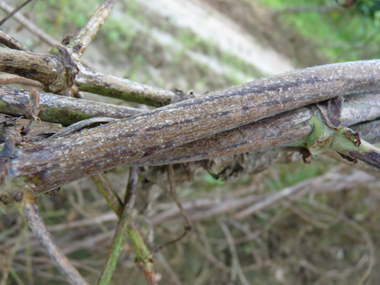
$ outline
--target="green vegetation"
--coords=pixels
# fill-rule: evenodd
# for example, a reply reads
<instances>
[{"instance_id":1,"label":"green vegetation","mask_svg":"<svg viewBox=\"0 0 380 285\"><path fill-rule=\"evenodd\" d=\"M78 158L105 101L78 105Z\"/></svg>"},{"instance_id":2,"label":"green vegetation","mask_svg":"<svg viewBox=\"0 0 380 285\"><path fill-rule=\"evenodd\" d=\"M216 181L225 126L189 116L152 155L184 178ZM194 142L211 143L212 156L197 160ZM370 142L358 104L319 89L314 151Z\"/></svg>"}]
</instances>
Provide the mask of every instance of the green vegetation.
<instances>
[{"instance_id":1,"label":"green vegetation","mask_svg":"<svg viewBox=\"0 0 380 285\"><path fill-rule=\"evenodd\" d=\"M318 47L319 52L325 56L332 62L362 60L376 58L380 57L378 46L380 42L380 36L379 32L380 26L380 6L378 1L374 0L364 0L358 1L351 7L346 9L338 6L334 0L316 0L312 1L300 0L291 0L287 1L277 0L258 0L259 3L279 13L277 14L281 21L291 29L295 29L304 37L309 39L314 42ZM299 13L295 13L288 11L292 8L299 9ZM321 12L324 7L333 7ZM304 7L306 11L301 12ZM346 1L338 1L343 3Z\"/></svg>"}]
</instances>

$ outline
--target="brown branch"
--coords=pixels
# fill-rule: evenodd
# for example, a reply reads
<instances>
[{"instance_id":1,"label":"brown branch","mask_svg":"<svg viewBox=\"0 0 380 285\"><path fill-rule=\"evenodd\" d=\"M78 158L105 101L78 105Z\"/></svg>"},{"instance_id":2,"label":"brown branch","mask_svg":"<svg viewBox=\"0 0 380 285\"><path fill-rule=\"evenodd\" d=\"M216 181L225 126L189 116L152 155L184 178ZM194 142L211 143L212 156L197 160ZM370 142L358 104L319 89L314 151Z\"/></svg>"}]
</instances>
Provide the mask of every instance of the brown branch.
<instances>
[{"instance_id":1,"label":"brown branch","mask_svg":"<svg viewBox=\"0 0 380 285\"><path fill-rule=\"evenodd\" d=\"M18 75L27 78L38 81L45 86L44 90L54 93L61 93L71 87L75 92L80 91L85 91L129 101L133 101L150 105L159 106L170 104L171 100L178 95L174 92L165 90L138 83L125 79L103 74L86 69L80 62L76 61L70 51L62 46L57 45L59 51L56 55L48 54L41 54L0 48L0 71ZM77 69L74 75L72 69Z\"/></svg>"},{"instance_id":2,"label":"brown branch","mask_svg":"<svg viewBox=\"0 0 380 285\"><path fill-rule=\"evenodd\" d=\"M0 43L12 49L20 50L25 51L30 51L27 47L15 39L10 36L6 34L2 31L0 31Z\"/></svg>"},{"instance_id":3,"label":"brown branch","mask_svg":"<svg viewBox=\"0 0 380 285\"><path fill-rule=\"evenodd\" d=\"M40 29L25 17L23 15L19 14L15 14L13 18L23 25L23 26L42 40L52 46L53 46L60 43L59 42L48 35ZM14 9L13 7L8 4L4 1L0 1L0 8L9 13L11 13Z\"/></svg>"},{"instance_id":4,"label":"brown branch","mask_svg":"<svg viewBox=\"0 0 380 285\"><path fill-rule=\"evenodd\" d=\"M38 87L43 88L43 85L37 81L14 75L12 75L4 74L0 76L0 84L18 84L34 86Z\"/></svg>"},{"instance_id":5,"label":"brown branch","mask_svg":"<svg viewBox=\"0 0 380 285\"><path fill-rule=\"evenodd\" d=\"M142 111L138 109L131 108L103 103L56 95L40 92L40 101L39 103L41 110L39 114L40 119L44 121L63 124L64 126L70 125L79 121L95 117L125 118L134 115L141 113ZM4 113L13 116L26 116L26 112L29 104L29 97L30 93L28 91L15 89L12 88L0 87L0 113Z\"/></svg>"},{"instance_id":6,"label":"brown branch","mask_svg":"<svg viewBox=\"0 0 380 285\"><path fill-rule=\"evenodd\" d=\"M26 0L26 1L13 10L14 11L9 12L9 13L5 18L0 21L0 26L1 26L8 20L13 16L20 10L30 2L33 0Z\"/></svg>"},{"instance_id":7,"label":"brown branch","mask_svg":"<svg viewBox=\"0 0 380 285\"><path fill-rule=\"evenodd\" d=\"M211 135L231 129L286 111L341 95L363 94L380 89L378 67L380 61L362 61L339 64L328 65L295 71L259 80L228 89L214 92L204 97L187 100L100 127L83 131L64 139L40 143L17 150L15 154L16 158L11 159L10 173L15 177L25 179L35 191L42 189L48 189L121 165L138 165L139 161L154 154L162 152ZM41 156L40 152L46 149L50 149Z\"/></svg>"},{"instance_id":8,"label":"brown branch","mask_svg":"<svg viewBox=\"0 0 380 285\"><path fill-rule=\"evenodd\" d=\"M63 64L56 56L47 54L41 54L8 49L4 48L0 48L0 71L18 75L27 78L38 81L48 88L51 92L59 92L66 88L65 81L66 72Z\"/></svg>"},{"instance_id":9,"label":"brown branch","mask_svg":"<svg viewBox=\"0 0 380 285\"><path fill-rule=\"evenodd\" d=\"M81 57L81 56L87 47L91 42L106 20L111 12L114 5L116 4L117 0L105 0L98 8L93 14L87 22L73 39L69 46Z\"/></svg>"},{"instance_id":10,"label":"brown branch","mask_svg":"<svg viewBox=\"0 0 380 285\"><path fill-rule=\"evenodd\" d=\"M162 89L134 82L128 79L120 78L110 75L108 75L81 68L74 81L75 85L78 89L78 90L115 98L127 101L131 101L154 106L162 106L170 104L172 100L176 97L176 93L172 91Z\"/></svg>"},{"instance_id":11,"label":"brown branch","mask_svg":"<svg viewBox=\"0 0 380 285\"><path fill-rule=\"evenodd\" d=\"M20 190L17 197L15 200L21 198L23 202L22 210L27 221L29 226L33 232L38 238L42 247L43 247L49 257L53 262L58 269L65 277L71 284L80 285L84 285L88 284L79 273L71 264L67 258L57 246L54 242L51 236L44 223L41 215L34 201L34 199L28 192L22 193Z\"/></svg>"},{"instance_id":12,"label":"brown branch","mask_svg":"<svg viewBox=\"0 0 380 285\"><path fill-rule=\"evenodd\" d=\"M139 165L160 165L172 163L179 163L213 158L229 154L245 152L277 146L286 144L303 138L311 132L311 126L307 123L314 114L307 108L302 108L291 112L283 113L279 115L252 123L239 128L224 132L171 149L158 154L153 154L138 161ZM363 95L361 96L353 96L352 99L345 102L341 118L342 122L346 125L358 122L373 120L375 118L380 117L380 96L376 95ZM355 111L354 119L351 119L352 112L359 104L362 108L363 112ZM366 139L375 121L367 128L367 132L363 133L362 137ZM365 128L363 124L362 131Z\"/></svg>"}]
</instances>

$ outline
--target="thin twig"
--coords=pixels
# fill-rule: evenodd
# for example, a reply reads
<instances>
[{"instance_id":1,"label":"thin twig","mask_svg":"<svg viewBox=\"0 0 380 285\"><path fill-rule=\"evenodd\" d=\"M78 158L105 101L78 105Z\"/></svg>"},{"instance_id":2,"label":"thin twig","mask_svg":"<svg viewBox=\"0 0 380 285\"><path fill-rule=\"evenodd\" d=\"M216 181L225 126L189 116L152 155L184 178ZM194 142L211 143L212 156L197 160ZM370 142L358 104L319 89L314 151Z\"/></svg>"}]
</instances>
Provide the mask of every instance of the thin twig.
<instances>
[{"instance_id":1,"label":"thin twig","mask_svg":"<svg viewBox=\"0 0 380 285\"><path fill-rule=\"evenodd\" d=\"M91 176L91 178L111 208L116 214L119 219L120 219L122 214L123 208L123 204L119 196L113 188L112 184L110 182L104 173L100 173L93 176Z\"/></svg>"},{"instance_id":2,"label":"thin twig","mask_svg":"<svg viewBox=\"0 0 380 285\"><path fill-rule=\"evenodd\" d=\"M183 217L186 223L185 230L187 232L192 230L192 226L190 221L188 217L177 194L177 192L175 188L174 182L173 165L171 164L169 165L167 165L167 173L170 190L170 191L177 206L180 210L181 214Z\"/></svg>"},{"instance_id":3,"label":"thin twig","mask_svg":"<svg viewBox=\"0 0 380 285\"><path fill-rule=\"evenodd\" d=\"M132 208L131 202L134 202L134 192L130 190L136 191L138 178L137 170L133 170L136 168L132 168L128 185L128 190L125 198L124 209L120 199L109 182L104 175L93 177L93 179L98 188L108 203L120 219L115 234L112 244L112 246L107 256L106 264L104 266L102 276L99 280L99 285L102 278L103 282L112 277L112 273L116 265L117 258L116 255L115 250L120 253L120 249L124 240L123 236L127 233L129 236L134 246L137 255L136 260L142 263L142 265L148 284L156 284L152 258L137 229L136 225L131 221L131 225L127 225L130 215L126 216ZM105 272L107 266L108 272ZM131 208L127 211L127 207ZM119 249L116 245L119 244ZM122 231L124 227L125 232Z\"/></svg>"},{"instance_id":4,"label":"thin twig","mask_svg":"<svg viewBox=\"0 0 380 285\"><path fill-rule=\"evenodd\" d=\"M232 272L231 268L227 266L213 255L211 251L210 245L208 240L206 236L204 235L200 235L201 240L204 242L204 247L201 246L200 243L196 242L195 245L200 254L201 254L207 259L217 268L225 272L230 273Z\"/></svg>"},{"instance_id":5,"label":"thin twig","mask_svg":"<svg viewBox=\"0 0 380 285\"><path fill-rule=\"evenodd\" d=\"M171 268L169 263L166 260L162 254L163 253L158 252L156 255L158 260L163 268L169 275L173 283L173 284L177 285L181 285L182 284L180 280L177 276L173 269Z\"/></svg>"},{"instance_id":6,"label":"thin twig","mask_svg":"<svg viewBox=\"0 0 380 285\"><path fill-rule=\"evenodd\" d=\"M154 87L139 83L137 83L125 78L121 78L114 76L81 68L80 71L75 78L74 82L77 88L81 91L102 95L127 101L130 101L158 107L170 104L177 95L175 92Z\"/></svg>"},{"instance_id":7,"label":"thin twig","mask_svg":"<svg viewBox=\"0 0 380 285\"><path fill-rule=\"evenodd\" d=\"M236 273L239 278L240 282L244 285L248 285L253 283L251 281L251 283L247 280L241 267L238 255L233 238L226 224L220 219L218 219L219 226L220 226L223 232L226 237L230 252L231 252L232 258L232 265L233 267L232 272L236 269Z\"/></svg>"},{"instance_id":8,"label":"thin twig","mask_svg":"<svg viewBox=\"0 0 380 285\"><path fill-rule=\"evenodd\" d=\"M13 18L23 25L23 26L42 40L52 46L53 46L60 43L59 42L48 35L40 29L29 20L27 18L20 14L16 14ZM10 13L14 10L13 7L8 4L4 1L0 1L0 8L9 13Z\"/></svg>"},{"instance_id":9,"label":"thin twig","mask_svg":"<svg viewBox=\"0 0 380 285\"><path fill-rule=\"evenodd\" d=\"M170 244L173 244L179 241L186 236L188 232L192 231L192 225L187 215L177 194L174 183L173 166L173 165L169 164L171 165L167 165L167 174L169 185L170 191L176 204L179 209L181 214L184 219L186 224L184 228L184 233L178 237L173 240L167 242L162 245L159 246L154 249L154 252L157 252L161 250Z\"/></svg>"},{"instance_id":10,"label":"thin twig","mask_svg":"<svg viewBox=\"0 0 380 285\"><path fill-rule=\"evenodd\" d=\"M314 201L308 201L311 206L317 207L326 211L329 213L334 217L339 217L342 222L345 222L360 233L363 237L366 242L368 248L369 254L369 260L367 269L361 278L358 284L363 284L368 277L371 272L372 271L376 261L375 252L376 251L371 237L367 231L355 221L349 218L341 213L339 213L334 209L325 205L322 205Z\"/></svg>"},{"instance_id":11,"label":"thin twig","mask_svg":"<svg viewBox=\"0 0 380 285\"><path fill-rule=\"evenodd\" d=\"M87 22L73 39L69 46L77 53L80 57L96 35L104 23L111 12L114 5L116 4L117 0L105 0L97 9L90 18Z\"/></svg>"},{"instance_id":12,"label":"thin twig","mask_svg":"<svg viewBox=\"0 0 380 285\"><path fill-rule=\"evenodd\" d=\"M128 224L130 220L133 208L135 201L135 197L137 189L137 185L139 173L138 172L138 168L131 168L128 184L127 190L124 203L123 210L120 218L109 250L106 259L101 275L98 281L98 285L108 285L110 282L114 272L121 250L124 241L127 234Z\"/></svg>"},{"instance_id":13,"label":"thin twig","mask_svg":"<svg viewBox=\"0 0 380 285\"><path fill-rule=\"evenodd\" d=\"M273 208L279 205L282 199L286 199L290 201L294 201L310 193L317 194L322 194L339 191L353 189L377 180L373 176L361 171L354 171L349 176L341 174L329 173L309 179L287 187L272 194L264 195L249 195L239 198L232 199L228 196L216 199L203 199L183 201L182 205L189 213L188 218L192 221L201 221L218 215L235 212L238 208L240 211L234 215L235 218L243 218L263 210ZM160 205L170 209L160 212L150 219L151 222L155 227L167 221L177 219L180 213L179 209L174 207L173 203L164 206Z\"/></svg>"},{"instance_id":14,"label":"thin twig","mask_svg":"<svg viewBox=\"0 0 380 285\"><path fill-rule=\"evenodd\" d=\"M127 233L128 225L134 205L137 188L138 176L138 168L131 168L130 174L126 196L124 205L123 210L116 229L104 266L98 282L99 285L108 285L110 282L114 272L121 250L123 244Z\"/></svg>"},{"instance_id":15,"label":"thin twig","mask_svg":"<svg viewBox=\"0 0 380 285\"><path fill-rule=\"evenodd\" d=\"M323 175L308 179L291 186L285 188L270 195L262 197L258 202L243 210L235 214L234 218L240 219L256 213L261 210L271 208L278 205L282 200L287 199L287 201L293 201L309 193L324 193L351 189L368 183L375 180L376 178L366 173L360 171L356 171L349 176L332 173L327 173Z\"/></svg>"},{"instance_id":16,"label":"thin twig","mask_svg":"<svg viewBox=\"0 0 380 285\"><path fill-rule=\"evenodd\" d=\"M49 140L54 139L65 137L70 135L70 134L78 132L86 128L93 127L100 125L106 124L108 123L117 121L118 120L114 118L102 117L94 117L96 118L92 118L81 121L73 124L65 128L48 138Z\"/></svg>"},{"instance_id":17,"label":"thin twig","mask_svg":"<svg viewBox=\"0 0 380 285\"><path fill-rule=\"evenodd\" d=\"M53 240L50 233L47 229L44 223L41 215L38 209L34 199L29 192L24 192L19 191L18 193L14 195L16 201L22 202L22 211L27 221L29 226L34 233L38 238L42 247L43 247L49 257L53 262L58 269L66 278L70 284L81 285L86 285L88 284L79 273L71 264L67 258L57 246Z\"/></svg>"},{"instance_id":18,"label":"thin twig","mask_svg":"<svg viewBox=\"0 0 380 285\"><path fill-rule=\"evenodd\" d=\"M26 0L26 1L17 7L12 11L3 19L0 22L0 26L1 26L9 19L20 10L30 2L33 0Z\"/></svg>"}]
</instances>

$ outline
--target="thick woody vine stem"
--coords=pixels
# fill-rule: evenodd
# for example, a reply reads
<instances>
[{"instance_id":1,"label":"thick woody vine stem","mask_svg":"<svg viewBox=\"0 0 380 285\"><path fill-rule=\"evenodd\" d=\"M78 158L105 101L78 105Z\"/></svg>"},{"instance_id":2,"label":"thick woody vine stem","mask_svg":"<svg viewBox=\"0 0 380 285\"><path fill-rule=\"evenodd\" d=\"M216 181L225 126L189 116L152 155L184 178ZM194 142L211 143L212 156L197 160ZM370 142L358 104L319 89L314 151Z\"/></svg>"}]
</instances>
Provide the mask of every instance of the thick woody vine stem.
<instances>
[{"instance_id":1,"label":"thick woody vine stem","mask_svg":"<svg viewBox=\"0 0 380 285\"><path fill-rule=\"evenodd\" d=\"M114 123L83 131L65 138L37 143L17 150L10 161L9 176L26 181L34 191L39 192L121 165L138 165L139 161L148 157L215 134L245 125L254 121L303 106L343 95L365 94L380 91L380 61L374 60L328 65L294 71L248 83L228 89L214 92L204 97L187 100L161 108Z\"/></svg>"},{"instance_id":2,"label":"thick woody vine stem","mask_svg":"<svg viewBox=\"0 0 380 285\"><path fill-rule=\"evenodd\" d=\"M27 78L38 81L45 86L48 86L59 81L60 78L64 76L65 70L63 65L56 56L47 54L42 54L9 49L5 48L0 48L0 71L18 75ZM59 91L64 87L59 85L55 89Z\"/></svg>"}]
</instances>

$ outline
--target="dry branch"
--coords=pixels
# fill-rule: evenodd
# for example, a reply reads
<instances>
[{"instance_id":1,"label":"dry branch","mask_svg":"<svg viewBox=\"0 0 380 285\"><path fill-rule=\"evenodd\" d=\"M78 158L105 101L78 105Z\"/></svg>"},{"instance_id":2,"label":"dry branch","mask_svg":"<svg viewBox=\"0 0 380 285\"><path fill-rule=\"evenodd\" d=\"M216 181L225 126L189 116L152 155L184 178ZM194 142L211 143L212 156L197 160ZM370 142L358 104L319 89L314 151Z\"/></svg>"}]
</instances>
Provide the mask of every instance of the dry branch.
<instances>
[{"instance_id":1,"label":"dry branch","mask_svg":"<svg viewBox=\"0 0 380 285\"><path fill-rule=\"evenodd\" d=\"M0 31L0 43L12 49L27 51L29 51L29 49L24 45L15 39L10 36L6 34L2 31Z\"/></svg>"},{"instance_id":2,"label":"dry branch","mask_svg":"<svg viewBox=\"0 0 380 285\"><path fill-rule=\"evenodd\" d=\"M142 112L141 110L137 109L103 103L56 95L40 92L40 100L39 104L41 109L39 116L41 120L49 122L58 123L67 126L82 120L96 117L125 118ZM11 88L0 87L0 113L4 113L13 116L26 116L26 113L29 102L30 92Z\"/></svg>"},{"instance_id":3,"label":"dry branch","mask_svg":"<svg viewBox=\"0 0 380 285\"><path fill-rule=\"evenodd\" d=\"M59 42L53 38L48 35L31 22L25 17L19 13L12 17L16 20L32 33L36 35L42 40L52 46L53 46L60 43ZM14 9L13 7L8 4L4 1L0 1L0 8L9 13L11 13Z\"/></svg>"},{"instance_id":4,"label":"dry branch","mask_svg":"<svg viewBox=\"0 0 380 285\"><path fill-rule=\"evenodd\" d=\"M79 273L71 264L67 258L57 246L53 240L44 223L41 215L34 201L34 198L26 191L23 195L24 197L22 205L22 211L27 221L29 226L34 233L39 239L40 242L47 254L59 270L66 278L70 284L77 285L86 285L88 284Z\"/></svg>"},{"instance_id":5,"label":"dry branch","mask_svg":"<svg viewBox=\"0 0 380 285\"><path fill-rule=\"evenodd\" d=\"M69 47L73 49L80 57L84 51L91 42L106 20L111 12L114 5L116 4L117 0L105 0L98 8L93 14L87 22L73 39Z\"/></svg>"},{"instance_id":6,"label":"dry branch","mask_svg":"<svg viewBox=\"0 0 380 285\"><path fill-rule=\"evenodd\" d=\"M26 0L26 1L13 10L14 11L9 12L9 14L4 18L0 21L0 26L1 26L8 20L12 17L20 10L26 5L33 0Z\"/></svg>"},{"instance_id":7,"label":"dry branch","mask_svg":"<svg viewBox=\"0 0 380 285\"><path fill-rule=\"evenodd\" d=\"M254 121L303 106L342 95L364 94L379 91L380 85L379 60L327 65L294 71L248 83L228 89L214 92L204 97L187 100L113 123L84 131L65 138L38 143L18 149L12 159L8 173L11 177L23 179L37 193L121 165L139 165L142 159L208 136L242 126Z\"/></svg>"},{"instance_id":8,"label":"dry branch","mask_svg":"<svg viewBox=\"0 0 380 285\"><path fill-rule=\"evenodd\" d=\"M57 44L59 51L56 55L48 54L43 54L0 48L0 71L18 75L30 79L38 81L45 86L44 90L54 93L62 93L70 87L75 91L85 91L129 101L133 101L150 105L160 106L169 104L178 95L174 92L165 90L134 82L126 79L104 74L87 69L79 62L75 60L73 54L67 49Z\"/></svg>"}]
</instances>

